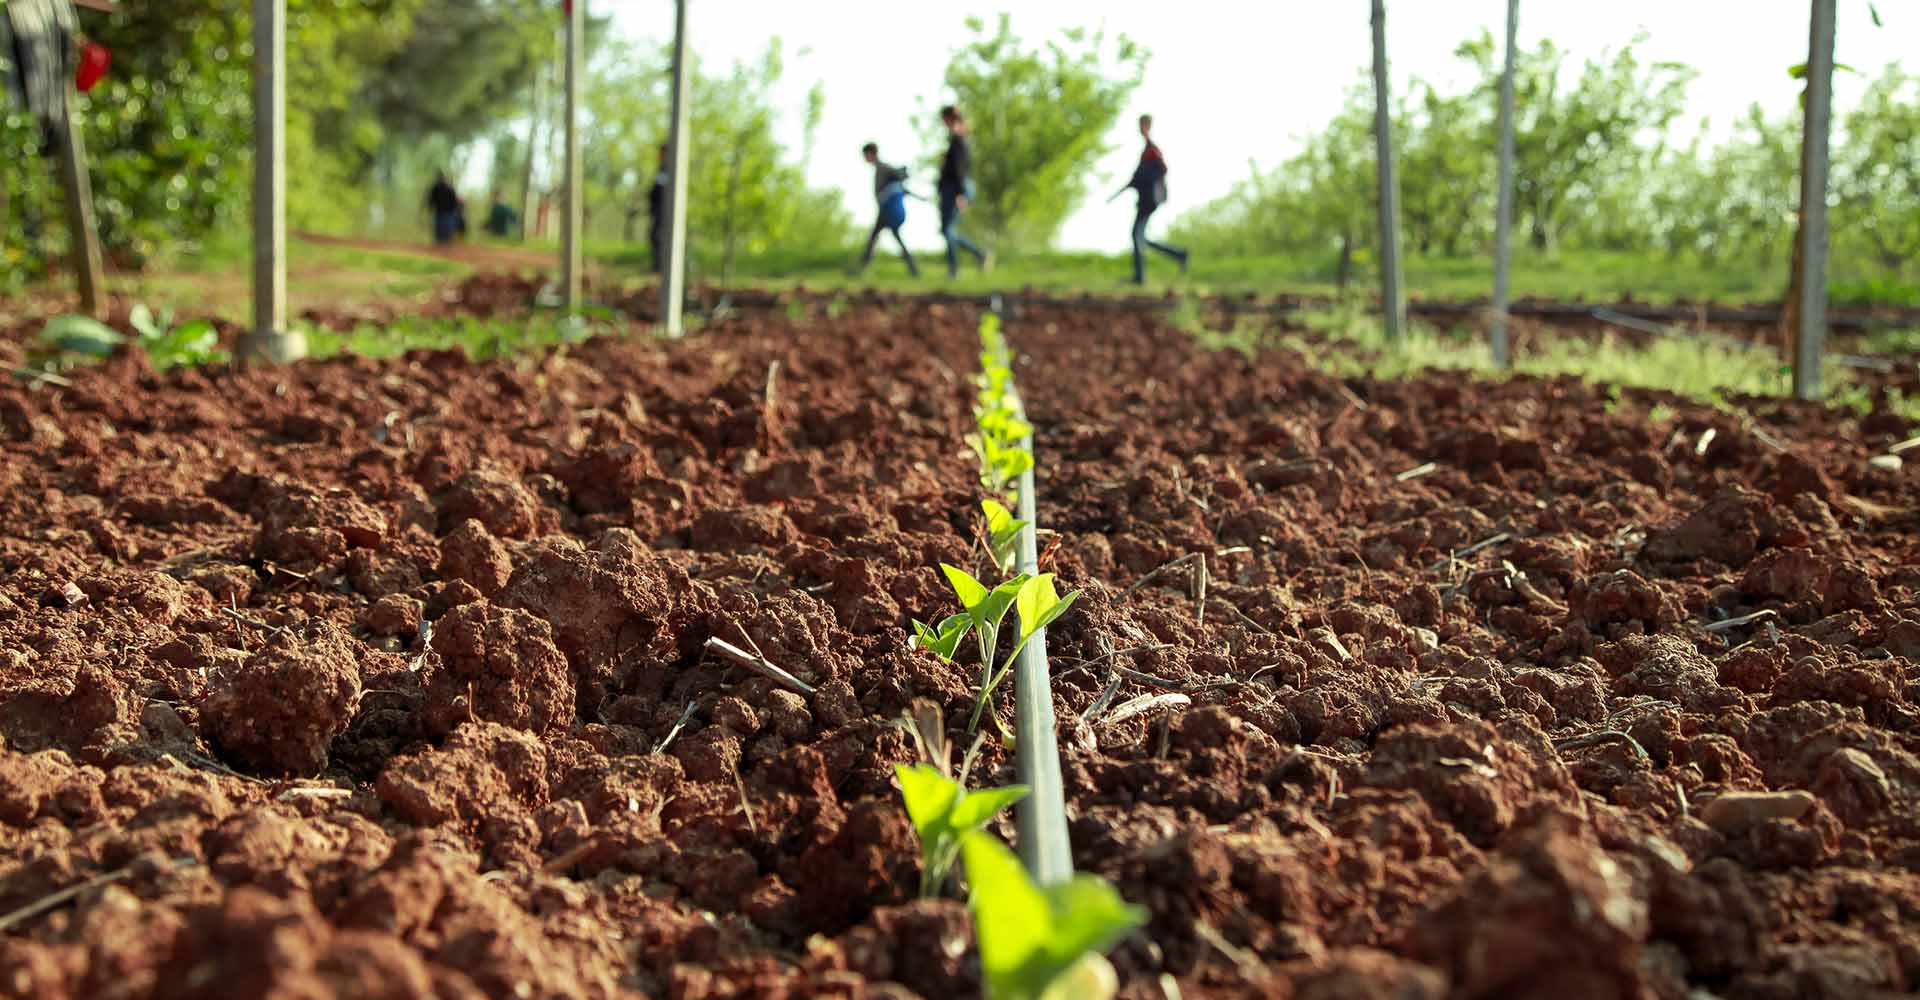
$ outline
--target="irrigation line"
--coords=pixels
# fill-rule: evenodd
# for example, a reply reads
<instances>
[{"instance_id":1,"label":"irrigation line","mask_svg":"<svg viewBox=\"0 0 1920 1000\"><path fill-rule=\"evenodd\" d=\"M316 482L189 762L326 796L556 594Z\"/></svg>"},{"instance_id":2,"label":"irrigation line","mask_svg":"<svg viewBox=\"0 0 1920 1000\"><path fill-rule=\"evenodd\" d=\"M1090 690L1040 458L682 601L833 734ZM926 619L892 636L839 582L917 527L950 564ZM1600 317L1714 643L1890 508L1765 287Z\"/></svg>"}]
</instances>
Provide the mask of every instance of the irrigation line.
<instances>
[{"instance_id":1,"label":"irrigation line","mask_svg":"<svg viewBox=\"0 0 1920 1000\"><path fill-rule=\"evenodd\" d=\"M1059 756L1057 732L1044 628L1037 629L1021 650L1014 667L1015 702L1016 766L1017 779L1031 791L1016 807L1017 851L1035 881L1042 885L1061 884L1071 879L1073 868ZM1038 555L1034 473L1031 467L1019 476L1015 515L1026 523L1017 540L1016 567L1019 573L1038 573ZM1028 422L1016 380L1009 390L1013 409L1022 422ZM995 314L1002 314L1002 300L996 294L988 305ZM1022 444L1032 454L1033 440L1030 433Z\"/></svg>"},{"instance_id":2,"label":"irrigation line","mask_svg":"<svg viewBox=\"0 0 1920 1000\"><path fill-rule=\"evenodd\" d=\"M990 295L940 291L921 293L892 293L868 290L838 292L810 288L804 295L822 299L841 298L853 305L891 305L908 303L992 308L995 300L1011 308L1065 308L1141 314L1169 312L1185 301L1206 309L1238 314L1285 316L1337 305L1333 298L1284 294L1265 301L1249 296L1195 295L1174 299L1141 296L1109 297L1056 295L1029 293ZM1607 312L1640 320L1776 327L1782 320L1779 309L1730 306L1689 307L1618 303ZM1865 313L1828 311L1830 328L1854 331L1894 328L1920 322L1920 310L1902 307ZM1527 299L1509 303L1508 315L1548 320L1585 320L1594 318L1592 304ZM1414 300L1407 303L1409 313L1426 316L1470 316L1488 310L1485 300ZM784 309L792 299L792 292L747 289L730 292L735 309ZM1683 329L1673 336L1696 336Z\"/></svg>"}]
</instances>

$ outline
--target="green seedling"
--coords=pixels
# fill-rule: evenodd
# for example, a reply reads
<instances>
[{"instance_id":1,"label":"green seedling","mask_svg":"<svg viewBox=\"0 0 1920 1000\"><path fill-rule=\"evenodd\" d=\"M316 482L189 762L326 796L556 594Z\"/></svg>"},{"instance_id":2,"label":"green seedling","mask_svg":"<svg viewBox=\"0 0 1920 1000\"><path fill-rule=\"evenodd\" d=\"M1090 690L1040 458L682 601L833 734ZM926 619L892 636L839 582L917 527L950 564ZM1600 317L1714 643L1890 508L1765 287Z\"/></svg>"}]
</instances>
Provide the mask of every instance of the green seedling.
<instances>
[{"instance_id":1,"label":"green seedling","mask_svg":"<svg viewBox=\"0 0 1920 1000\"><path fill-rule=\"evenodd\" d=\"M1010 571L1014 566L1020 534L1030 523L1017 518L1003 505L992 499L982 500L982 509L985 516L988 546L998 568L1003 572Z\"/></svg>"},{"instance_id":2,"label":"green seedling","mask_svg":"<svg viewBox=\"0 0 1920 1000\"><path fill-rule=\"evenodd\" d=\"M1015 577L1020 583L1015 598L1019 630L1018 640L998 671L989 676L977 698L969 724L969 733L977 729L980 714L991 701L992 693L1011 671L1019 654L1037 632L1063 615L1080 595L1082 591L1075 591L1062 598L1058 595L1053 584L1053 573Z\"/></svg>"},{"instance_id":3,"label":"green seedling","mask_svg":"<svg viewBox=\"0 0 1920 1000\"><path fill-rule=\"evenodd\" d=\"M987 984L987 996L995 1000L1099 1000L1113 996L1115 977L1103 954L1126 935L1146 923L1146 910L1126 903L1112 886L1097 876L1078 873L1065 883L1037 886L1013 852L992 835L978 829L962 836L961 846L980 957Z\"/></svg>"},{"instance_id":4,"label":"green seedling","mask_svg":"<svg viewBox=\"0 0 1920 1000\"><path fill-rule=\"evenodd\" d=\"M1028 789L1024 784L967 792L963 785L929 764L896 765L896 772L909 816L916 829L922 847L922 873L920 891L922 899L938 895L959 856L963 836L981 831L994 817L1027 795Z\"/></svg>"},{"instance_id":5,"label":"green seedling","mask_svg":"<svg viewBox=\"0 0 1920 1000\"><path fill-rule=\"evenodd\" d=\"M224 359L224 352L219 350L217 330L210 321L203 319L189 321L174 327L170 312L163 311L157 316L144 304L137 304L130 310L129 321L139 335L138 343L146 351L153 366L162 371L184 365L200 365Z\"/></svg>"},{"instance_id":6,"label":"green seedling","mask_svg":"<svg viewBox=\"0 0 1920 1000\"><path fill-rule=\"evenodd\" d=\"M973 624L972 616L963 612L942 620L936 628L916 620L912 622L915 634L909 642L909 647L927 649L944 662L952 663L959 644Z\"/></svg>"},{"instance_id":7,"label":"green seedling","mask_svg":"<svg viewBox=\"0 0 1920 1000\"><path fill-rule=\"evenodd\" d=\"M48 320L39 335L42 340L61 352L85 355L96 358L107 357L126 340L125 336L102 323L89 317L77 315L59 315Z\"/></svg>"}]
</instances>

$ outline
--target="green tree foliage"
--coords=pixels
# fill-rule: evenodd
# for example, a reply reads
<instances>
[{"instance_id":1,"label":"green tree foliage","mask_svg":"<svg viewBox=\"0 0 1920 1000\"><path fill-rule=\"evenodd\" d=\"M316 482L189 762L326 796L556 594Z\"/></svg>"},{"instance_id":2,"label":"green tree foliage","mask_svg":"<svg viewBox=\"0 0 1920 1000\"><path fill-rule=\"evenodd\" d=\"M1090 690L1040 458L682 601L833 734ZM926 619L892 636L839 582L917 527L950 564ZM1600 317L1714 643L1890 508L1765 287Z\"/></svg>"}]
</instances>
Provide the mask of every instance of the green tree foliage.
<instances>
[{"instance_id":1,"label":"green tree foliage","mask_svg":"<svg viewBox=\"0 0 1920 1000\"><path fill-rule=\"evenodd\" d=\"M1051 243L1063 223L1087 194L1093 168L1109 147L1105 141L1143 75L1149 53L1122 34L1110 46L1104 33L1070 30L1038 49L1026 47L1012 32L1010 16L1002 14L991 32L979 18L967 20L973 38L953 55L945 74L946 86L971 123L976 197L973 219L997 239L1037 248ZM929 136L944 150L944 136L931 121Z\"/></svg>"},{"instance_id":2,"label":"green tree foliage","mask_svg":"<svg viewBox=\"0 0 1920 1000\"><path fill-rule=\"evenodd\" d=\"M1709 146L1702 131L1672 138L1691 72L1670 64L1644 64L1629 48L1575 68L1556 47L1544 43L1519 59L1516 93L1516 222L1529 251L1549 254L1559 247L1656 253L1703 262L1784 263L1791 254L1797 193L1801 126L1797 108L1751 108L1724 140ZM1228 195L1177 220L1174 237L1216 254L1308 254L1330 261L1371 250L1374 205L1370 89L1356 86L1340 113L1296 155L1272 170L1256 170ZM1485 252L1491 235L1498 72L1492 40L1483 35L1458 47L1459 55L1479 70L1479 80L1460 94L1444 94L1418 80L1393 113L1401 164L1403 223L1409 247L1425 256L1452 257ZM1896 271L1920 260L1920 79L1893 67L1871 85L1859 104L1837 121L1833 167L1834 243L1836 258Z\"/></svg>"},{"instance_id":3,"label":"green tree foliage","mask_svg":"<svg viewBox=\"0 0 1920 1000\"><path fill-rule=\"evenodd\" d=\"M1515 209L1526 220L1530 243L1537 249L1547 249L1568 218L1571 205L1589 205L1607 178L1646 169L1650 141L1662 136L1683 110L1686 88L1695 73L1680 64L1660 62L1645 66L1633 50L1643 35L1608 59L1589 60L1568 87L1564 52L1548 40L1515 61ZM1461 45L1458 53L1476 66L1482 76L1473 94L1482 114L1476 123L1483 135L1492 135L1501 68L1490 33Z\"/></svg>"},{"instance_id":4,"label":"green tree foliage","mask_svg":"<svg viewBox=\"0 0 1920 1000\"><path fill-rule=\"evenodd\" d=\"M852 223L837 192L808 188L803 169L777 137L774 90L786 70L781 46L776 40L755 62L737 65L723 75L709 74L697 61L693 67L690 118L692 152L688 210L690 247L696 267L729 276L736 257L761 254L777 247L841 247L852 237ZM657 170L659 146L665 142L670 96L669 56L617 43L592 64L583 135L588 201L607 207L597 213L601 233L611 235L615 217L623 235L644 226L647 193ZM808 99L809 110L824 106L816 90Z\"/></svg>"},{"instance_id":5,"label":"green tree foliage","mask_svg":"<svg viewBox=\"0 0 1920 1000\"><path fill-rule=\"evenodd\" d=\"M1894 270L1920 259L1920 78L1893 66L1871 84L1859 105L1841 119L1846 140L1836 151L1832 193L1836 200L1835 231L1848 241L1858 241L1883 266Z\"/></svg>"},{"instance_id":6,"label":"green tree foliage","mask_svg":"<svg viewBox=\"0 0 1920 1000\"><path fill-rule=\"evenodd\" d=\"M345 228L362 218L372 175L399 134L412 149L431 137L464 141L511 106L503 105L542 60L550 58L561 19L557 5L536 0L288 0L288 219L295 228ZM251 5L244 0L176 0L166 3L127 3L111 14L82 12L81 31L113 51L112 70L90 94L74 96L89 150L101 240L116 265L136 268L163 251L190 253L211 237L243 231L249 207L252 145ZM43 272L47 259L64 252L66 238L52 164L37 156L37 140L27 118L9 99L0 111L0 189L6 196L0 283L14 283Z\"/></svg>"}]
</instances>

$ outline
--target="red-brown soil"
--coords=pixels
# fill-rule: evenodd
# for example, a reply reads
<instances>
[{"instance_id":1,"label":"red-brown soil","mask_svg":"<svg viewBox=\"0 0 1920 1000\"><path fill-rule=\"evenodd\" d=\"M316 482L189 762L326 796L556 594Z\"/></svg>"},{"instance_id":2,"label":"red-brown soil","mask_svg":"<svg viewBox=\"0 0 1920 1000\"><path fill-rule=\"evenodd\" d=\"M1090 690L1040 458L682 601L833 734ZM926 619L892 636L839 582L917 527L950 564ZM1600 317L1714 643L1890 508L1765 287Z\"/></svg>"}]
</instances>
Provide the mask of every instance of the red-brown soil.
<instances>
[{"instance_id":1,"label":"red-brown soil","mask_svg":"<svg viewBox=\"0 0 1920 1000\"><path fill-rule=\"evenodd\" d=\"M959 900L916 901L918 853L890 773L915 752L895 720L921 697L963 721L975 670L909 651L905 621L947 612L937 560L977 564L970 428L976 311L910 302L725 318L680 344L628 337L479 364L448 354L155 375L127 353L58 385L0 385L0 902L0 997L953 997L979 992L967 914ZM1910 995L1920 978L1920 477L1866 461L1913 430L1895 419L1768 402L1732 415L1653 392L1608 393L1574 380L1331 379L1289 354L1203 353L1150 315L1053 309L1010 316L1022 388L1038 430L1040 516L1062 581L1086 594L1049 635L1076 861L1152 911L1150 926L1114 951L1127 998L1186 997L1858 998ZM700 653L709 636L747 642L818 689L809 699ZM1101 706L1168 689L1192 703L1112 724ZM1010 781L1011 761L990 750L976 773ZM1772 616L1723 630L1702 626L1759 611ZM3 916L83 884L42 911Z\"/></svg>"}]
</instances>

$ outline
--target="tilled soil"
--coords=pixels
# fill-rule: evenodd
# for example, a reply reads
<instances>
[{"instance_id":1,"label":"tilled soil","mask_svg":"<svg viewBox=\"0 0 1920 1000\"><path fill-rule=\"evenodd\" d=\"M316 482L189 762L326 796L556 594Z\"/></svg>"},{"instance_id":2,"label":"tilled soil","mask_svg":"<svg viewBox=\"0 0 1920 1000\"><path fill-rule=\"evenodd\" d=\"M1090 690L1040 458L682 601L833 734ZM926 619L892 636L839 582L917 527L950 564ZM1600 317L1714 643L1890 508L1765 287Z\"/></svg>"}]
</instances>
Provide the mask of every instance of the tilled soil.
<instances>
[{"instance_id":1,"label":"tilled soil","mask_svg":"<svg viewBox=\"0 0 1920 1000\"><path fill-rule=\"evenodd\" d=\"M951 997L979 992L967 914L958 899L916 901L918 852L890 773L916 751L896 721L919 698L964 721L975 669L908 650L904 624L950 611L936 561L979 565L970 413L977 313L909 302L722 321L681 344L624 338L481 364L450 354L154 375L131 353L54 386L0 388L0 997ZM1076 860L1152 911L1151 924L1113 954L1127 997L1896 997L1920 985L1920 477L1867 464L1910 426L1781 403L1733 415L1656 393L1600 390L1572 380L1332 380L1290 354L1203 353L1149 316L1049 310L1009 318L1037 443L1049 567L1085 596L1049 634ZM810 699L701 653L710 636L757 649L816 688ZM1119 720L1116 706L1166 692L1188 700ZM990 749L975 773L1011 781L1011 760Z\"/></svg>"}]
</instances>

